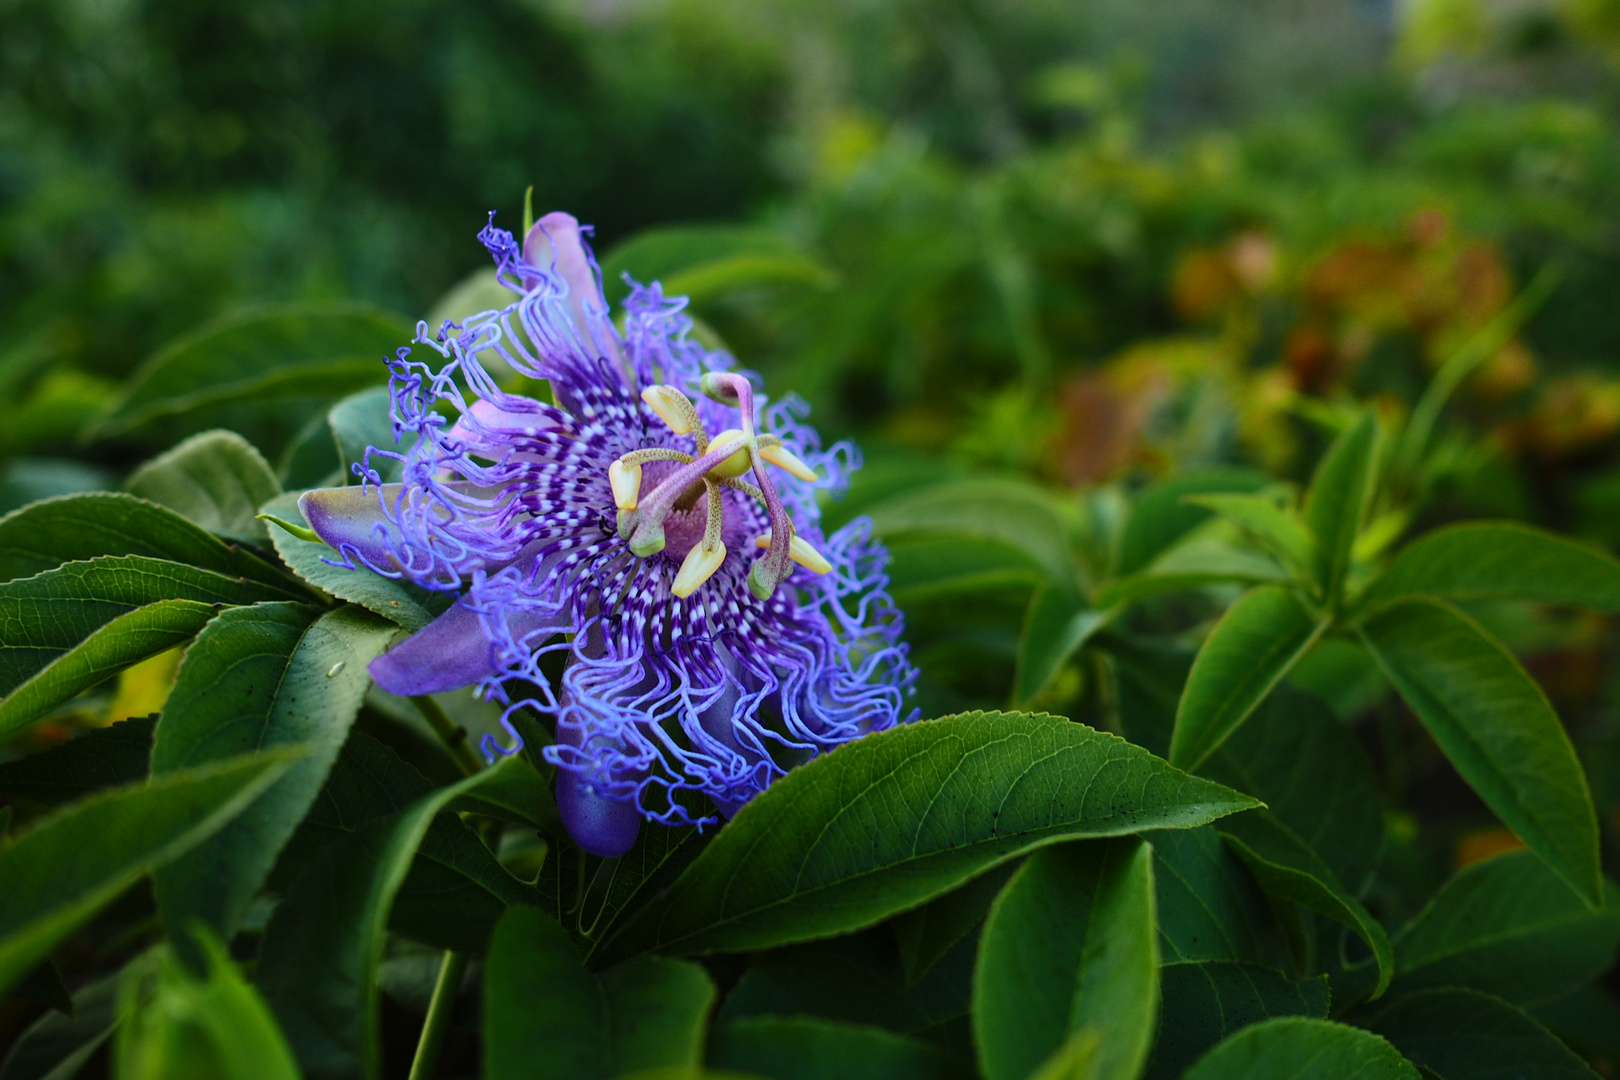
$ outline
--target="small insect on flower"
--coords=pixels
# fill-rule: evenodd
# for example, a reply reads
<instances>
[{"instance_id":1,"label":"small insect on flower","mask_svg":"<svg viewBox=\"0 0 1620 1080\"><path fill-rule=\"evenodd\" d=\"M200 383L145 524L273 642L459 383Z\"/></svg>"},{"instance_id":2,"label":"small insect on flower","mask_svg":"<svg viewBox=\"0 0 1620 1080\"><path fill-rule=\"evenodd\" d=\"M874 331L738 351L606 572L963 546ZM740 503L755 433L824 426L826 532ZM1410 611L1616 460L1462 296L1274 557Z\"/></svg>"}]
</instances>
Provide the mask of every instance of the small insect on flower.
<instances>
[{"instance_id":1,"label":"small insect on flower","mask_svg":"<svg viewBox=\"0 0 1620 1080\"><path fill-rule=\"evenodd\" d=\"M492 224L479 235L516 299L504 308L416 335L443 363L420 363L406 347L391 364L392 419L406 451L372 448L355 470L363 485L308 492L299 505L312 528L350 564L459 597L445 614L371 664L376 683L395 694L422 695L468 686L501 705L510 746L486 735L482 747L489 760L522 747L511 716L523 708L555 720L555 742L542 752L558 769L557 796L564 824L583 849L609 857L629 850L644 817L666 824L715 824L700 794L727 818L791 766L831 747L900 722L915 673L901 639L902 617L886 592L885 553L862 518L826 537L819 528L818 491L839 493L860 461L847 442L824 449L796 398L766 405L754 377L690 339L684 299L664 297L659 286L632 286L620 332L610 317L595 263L575 218L555 212L535 223L522 244ZM503 390L519 376L549 382L552 404ZM383 484L371 464L375 454L401 462L402 482Z\"/></svg>"}]
</instances>

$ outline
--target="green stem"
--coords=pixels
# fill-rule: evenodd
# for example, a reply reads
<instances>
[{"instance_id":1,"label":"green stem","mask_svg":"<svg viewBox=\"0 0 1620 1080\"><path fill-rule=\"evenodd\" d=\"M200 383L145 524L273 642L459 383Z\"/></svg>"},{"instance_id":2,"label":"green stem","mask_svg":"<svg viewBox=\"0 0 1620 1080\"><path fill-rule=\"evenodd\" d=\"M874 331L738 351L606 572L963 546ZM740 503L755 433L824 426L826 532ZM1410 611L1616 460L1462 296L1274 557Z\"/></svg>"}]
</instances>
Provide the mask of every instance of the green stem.
<instances>
[{"instance_id":1,"label":"green stem","mask_svg":"<svg viewBox=\"0 0 1620 1080\"><path fill-rule=\"evenodd\" d=\"M462 953L446 951L431 999L409 1075L409 1080L430 1080L434 1075L462 981L468 964L468 957Z\"/></svg>"},{"instance_id":2,"label":"green stem","mask_svg":"<svg viewBox=\"0 0 1620 1080\"><path fill-rule=\"evenodd\" d=\"M468 741L465 729L455 723L430 696L418 695L409 698L443 743L458 766L465 775L471 776L481 771L483 766Z\"/></svg>"}]
</instances>

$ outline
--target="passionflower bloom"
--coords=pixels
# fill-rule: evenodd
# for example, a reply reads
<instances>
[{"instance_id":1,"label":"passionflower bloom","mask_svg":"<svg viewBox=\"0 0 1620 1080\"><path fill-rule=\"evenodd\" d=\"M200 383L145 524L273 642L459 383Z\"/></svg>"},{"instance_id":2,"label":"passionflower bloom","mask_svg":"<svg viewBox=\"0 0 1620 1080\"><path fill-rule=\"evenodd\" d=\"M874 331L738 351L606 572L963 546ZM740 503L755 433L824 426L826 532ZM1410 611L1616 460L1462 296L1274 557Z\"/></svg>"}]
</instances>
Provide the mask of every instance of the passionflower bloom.
<instances>
[{"instance_id":1,"label":"passionflower bloom","mask_svg":"<svg viewBox=\"0 0 1620 1080\"><path fill-rule=\"evenodd\" d=\"M730 815L790 767L824 750L901 721L914 674L901 639L902 617L886 593L885 553L863 518L826 537L819 528L818 491L841 492L859 459L847 442L824 449L797 399L767 404L751 375L690 339L684 299L664 297L659 286L633 287L618 330L603 299L598 269L575 218L556 212L535 223L522 244L492 224L480 234L514 303L432 331L419 323L416 341L436 353L432 365L401 349L391 368L392 420L400 449L371 448L356 469L361 485L309 492L299 504L311 527L351 565L458 596L444 615L373 662L370 672L382 688L401 695L421 695L469 686L502 705L509 745L486 735L482 749L491 759L521 746L510 717L524 707L555 719L555 740L542 754L558 768L557 797L564 824L582 848L608 857L629 850L643 817L667 824L710 824ZM502 388L544 379L553 404ZM382 457L400 462L401 483L379 483Z\"/></svg>"}]
</instances>

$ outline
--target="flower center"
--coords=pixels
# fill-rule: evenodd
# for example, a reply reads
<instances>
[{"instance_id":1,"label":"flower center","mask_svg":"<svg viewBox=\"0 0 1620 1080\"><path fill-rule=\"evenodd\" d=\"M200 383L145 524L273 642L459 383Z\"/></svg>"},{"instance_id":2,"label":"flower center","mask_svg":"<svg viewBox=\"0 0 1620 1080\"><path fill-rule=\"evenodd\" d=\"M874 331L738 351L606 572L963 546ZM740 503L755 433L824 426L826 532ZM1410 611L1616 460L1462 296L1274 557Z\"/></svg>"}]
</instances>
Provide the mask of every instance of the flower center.
<instances>
[{"instance_id":1,"label":"flower center","mask_svg":"<svg viewBox=\"0 0 1620 1080\"><path fill-rule=\"evenodd\" d=\"M618 530L636 556L646 558L662 551L683 560L671 590L677 597L688 597L717 571L728 553L722 538L724 521L722 487L740 491L764 504L772 527L755 542L768 550L750 567L749 588L760 600L768 599L796 562L818 573L827 573L832 565L810 545L798 537L765 468L767 461L809 481L817 475L774 436L754 432L752 388L740 375L712 372L703 376L702 389L710 398L739 408L742 426L709 438L692 402L678 388L663 385L648 387L641 397L674 433L695 437L697 456L670 448L652 448L624 454L609 467L609 479L619 512ZM742 479L751 470L758 486Z\"/></svg>"}]
</instances>

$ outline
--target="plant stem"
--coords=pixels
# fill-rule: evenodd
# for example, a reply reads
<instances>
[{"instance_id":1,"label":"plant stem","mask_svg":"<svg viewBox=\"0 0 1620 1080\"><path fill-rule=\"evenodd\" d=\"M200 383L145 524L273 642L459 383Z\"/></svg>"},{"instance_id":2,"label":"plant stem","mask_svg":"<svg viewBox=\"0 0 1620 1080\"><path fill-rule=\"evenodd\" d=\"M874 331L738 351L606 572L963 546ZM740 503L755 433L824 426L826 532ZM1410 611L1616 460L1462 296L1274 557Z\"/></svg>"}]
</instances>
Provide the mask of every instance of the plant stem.
<instances>
[{"instance_id":1,"label":"plant stem","mask_svg":"<svg viewBox=\"0 0 1620 1080\"><path fill-rule=\"evenodd\" d=\"M468 964L468 956L457 952L446 951L431 999L409 1075L409 1080L431 1080L435 1073L439 1057L454 1009L460 986Z\"/></svg>"},{"instance_id":2,"label":"plant stem","mask_svg":"<svg viewBox=\"0 0 1620 1080\"><path fill-rule=\"evenodd\" d=\"M410 696L411 701L441 740L458 766L464 774L470 776L482 770L483 765L468 742L466 730L455 723L433 699L426 695Z\"/></svg>"}]
</instances>

